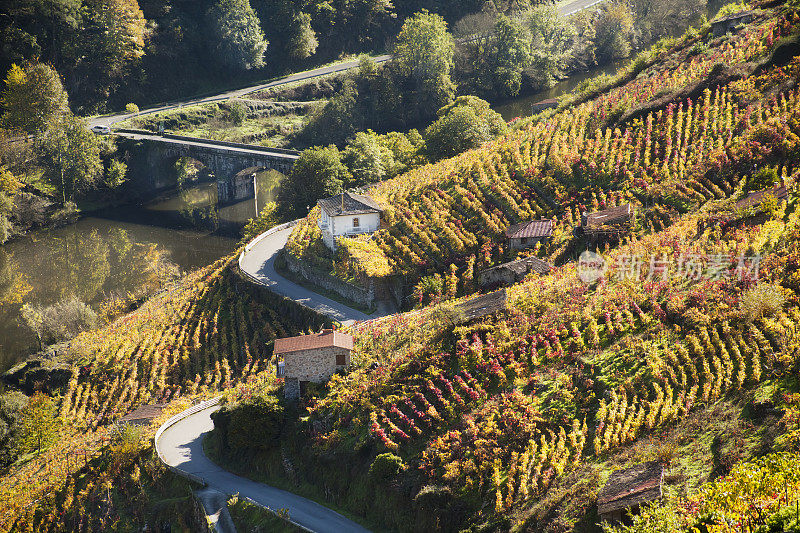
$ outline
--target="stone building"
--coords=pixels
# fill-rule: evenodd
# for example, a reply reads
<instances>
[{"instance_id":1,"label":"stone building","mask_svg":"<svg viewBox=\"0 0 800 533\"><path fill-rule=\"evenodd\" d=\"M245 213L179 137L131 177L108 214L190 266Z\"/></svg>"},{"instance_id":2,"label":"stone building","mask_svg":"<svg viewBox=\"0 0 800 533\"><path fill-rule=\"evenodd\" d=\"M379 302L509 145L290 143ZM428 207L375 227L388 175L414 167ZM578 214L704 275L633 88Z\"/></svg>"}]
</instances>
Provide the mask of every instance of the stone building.
<instances>
[{"instance_id":1,"label":"stone building","mask_svg":"<svg viewBox=\"0 0 800 533\"><path fill-rule=\"evenodd\" d=\"M541 274L549 273L553 266L537 258L530 257L519 259L484 270L479 273L479 284L482 289L504 286L510 286L524 279L529 273L534 272Z\"/></svg>"},{"instance_id":2,"label":"stone building","mask_svg":"<svg viewBox=\"0 0 800 533\"><path fill-rule=\"evenodd\" d=\"M741 24L749 24L754 19L755 12L751 10L747 10L718 19L711 21L713 36L718 37L734 30Z\"/></svg>"},{"instance_id":3,"label":"stone building","mask_svg":"<svg viewBox=\"0 0 800 533\"><path fill-rule=\"evenodd\" d=\"M613 472L598 497L598 512L602 522L619 523L624 522L627 512L635 513L642 504L659 500L662 496L663 473L664 469L662 463L658 461L651 461Z\"/></svg>"},{"instance_id":4,"label":"stone building","mask_svg":"<svg viewBox=\"0 0 800 533\"><path fill-rule=\"evenodd\" d=\"M582 214L581 227L581 232L592 240L611 237L618 237L631 231L633 223L633 211L631 203L626 204L595 212Z\"/></svg>"},{"instance_id":5,"label":"stone building","mask_svg":"<svg viewBox=\"0 0 800 533\"><path fill-rule=\"evenodd\" d=\"M553 221L549 219L543 219L539 220L535 220L513 225L506 230L505 235L512 249L521 249L534 246L538 242L545 241L552 238L553 226Z\"/></svg>"},{"instance_id":6,"label":"stone building","mask_svg":"<svg viewBox=\"0 0 800 533\"><path fill-rule=\"evenodd\" d=\"M334 373L346 369L350 364L350 357L354 344L353 336L342 332L324 328L320 333L280 339L276 339L274 347L274 354L278 357L283 357L283 374L285 382L285 398L290 399L298 399L303 392L308 382L319 383L326 381L332 377Z\"/></svg>"},{"instance_id":7,"label":"stone building","mask_svg":"<svg viewBox=\"0 0 800 533\"><path fill-rule=\"evenodd\" d=\"M350 192L343 192L342 194L329 198L319 200L318 204L321 209L321 213L318 225L322 233L323 240L330 250L335 250L337 238L373 233L380 228L382 208L373 200L366 196Z\"/></svg>"}]
</instances>

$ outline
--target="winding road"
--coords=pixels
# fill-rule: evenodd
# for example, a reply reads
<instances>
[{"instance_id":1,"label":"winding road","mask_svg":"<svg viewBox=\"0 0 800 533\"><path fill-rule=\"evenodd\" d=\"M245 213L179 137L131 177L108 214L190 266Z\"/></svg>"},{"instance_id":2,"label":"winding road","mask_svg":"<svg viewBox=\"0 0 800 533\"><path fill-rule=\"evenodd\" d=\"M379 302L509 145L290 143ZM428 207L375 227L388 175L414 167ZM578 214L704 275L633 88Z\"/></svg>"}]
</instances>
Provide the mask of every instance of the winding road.
<instances>
[{"instance_id":1,"label":"winding road","mask_svg":"<svg viewBox=\"0 0 800 533\"><path fill-rule=\"evenodd\" d=\"M266 234L253 244L240 257L240 268L255 281L264 285L274 292L298 302L332 318L346 325L361 321L369 320L383 315L379 312L369 315L328 298L294 283L281 276L276 272L274 264L277 254L285 245L292 230L292 227Z\"/></svg>"},{"instance_id":2,"label":"winding road","mask_svg":"<svg viewBox=\"0 0 800 533\"><path fill-rule=\"evenodd\" d=\"M208 487L229 495L238 493L242 497L249 498L258 504L273 510L287 509L291 521L304 528L317 533L368 533L367 529L322 505L292 493L245 478L226 471L214 463L205 455L202 445L203 440L213 429L212 413L219 409L219 405L213 405L183 418L161 431L157 438L156 445L160 457L168 465L192 477L200 478Z\"/></svg>"}]
</instances>

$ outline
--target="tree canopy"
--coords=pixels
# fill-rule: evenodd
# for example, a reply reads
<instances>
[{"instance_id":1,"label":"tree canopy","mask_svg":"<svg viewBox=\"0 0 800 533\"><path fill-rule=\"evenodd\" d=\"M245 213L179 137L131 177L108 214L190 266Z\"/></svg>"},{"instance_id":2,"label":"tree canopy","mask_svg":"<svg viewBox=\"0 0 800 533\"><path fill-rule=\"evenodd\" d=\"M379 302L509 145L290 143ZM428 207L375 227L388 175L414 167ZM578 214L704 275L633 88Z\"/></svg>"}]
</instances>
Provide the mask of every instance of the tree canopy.
<instances>
[{"instance_id":1,"label":"tree canopy","mask_svg":"<svg viewBox=\"0 0 800 533\"><path fill-rule=\"evenodd\" d=\"M260 26L260 22L248 0L220 0L208 11L208 18L215 40L214 49L220 61L224 64L235 69L247 69L260 68L264 66L264 55L267 49L268 43Z\"/></svg>"},{"instance_id":2,"label":"tree canopy","mask_svg":"<svg viewBox=\"0 0 800 533\"><path fill-rule=\"evenodd\" d=\"M5 110L2 119L3 125L7 128L30 134L43 132L58 115L68 112L67 96L57 72L46 64L36 63L23 66L13 65L6 76L5 85L0 102Z\"/></svg>"},{"instance_id":3,"label":"tree canopy","mask_svg":"<svg viewBox=\"0 0 800 533\"><path fill-rule=\"evenodd\" d=\"M436 160L454 156L467 150L478 147L483 143L507 131L507 125L500 115L491 109L488 103L474 96L458 97L453 103L439 110L439 119L426 129L425 136L427 151L432 160Z\"/></svg>"},{"instance_id":4,"label":"tree canopy","mask_svg":"<svg viewBox=\"0 0 800 533\"><path fill-rule=\"evenodd\" d=\"M316 205L317 200L334 195L342 191L343 184L349 180L349 172L342 162L339 150L334 146L328 147L314 147L303 151L296 162L290 175L282 182L278 197L279 206L282 212L290 216L298 216L305 215L312 206Z\"/></svg>"}]
</instances>

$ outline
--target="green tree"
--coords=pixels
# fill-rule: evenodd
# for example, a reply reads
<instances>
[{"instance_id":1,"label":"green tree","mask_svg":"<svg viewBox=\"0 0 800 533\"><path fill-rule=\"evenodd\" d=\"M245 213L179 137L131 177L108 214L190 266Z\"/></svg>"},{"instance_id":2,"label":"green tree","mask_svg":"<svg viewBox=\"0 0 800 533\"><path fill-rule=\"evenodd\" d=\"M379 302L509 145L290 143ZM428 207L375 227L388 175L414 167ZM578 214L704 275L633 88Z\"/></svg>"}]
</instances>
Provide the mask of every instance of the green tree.
<instances>
[{"instance_id":1,"label":"green tree","mask_svg":"<svg viewBox=\"0 0 800 533\"><path fill-rule=\"evenodd\" d=\"M384 179L396 166L393 152L380 142L379 136L371 131L366 132L359 132L342 153L342 160L349 170L352 178L347 186L356 186L379 181Z\"/></svg>"},{"instance_id":2,"label":"green tree","mask_svg":"<svg viewBox=\"0 0 800 533\"><path fill-rule=\"evenodd\" d=\"M68 112L67 96L57 72L46 64L34 63L23 67L12 65L5 80L5 85L0 102L5 110L2 119L4 127L30 134L37 134L45 130L58 116Z\"/></svg>"},{"instance_id":3,"label":"green tree","mask_svg":"<svg viewBox=\"0 0 800 533\"><path fill-rule=\"evenodd\" d=\"M599 61L606 62L628 57L631 51L631 45L630 41L634 23L632 12L626 3L616 0L605 5L596 24L596 35L595 39L596 55Z\"/></svg>"},{"instance_id":4,"label":"green tree","mask_svg":"<svg viewBox=\"0 0 800 533\"><path fill-rule=\"evenodd\" d=\"M18 179L4 166L0 165L0 244L7 241L11 233L11 224L9 218L14 208L14 196L21 185Z\"/></svg>"},{"instance_id":5,"label":"green tree","mask_svg":"<svg viewBox=\"0 0 800 533\"><path fill-rule=\"evenodd\" d=\"M287 44L287 53L291 58L298 59L305 59L313 55L316 51L319 44L316 34L311 25L311 16L301 11L292 18L292 30L291 35Z\"/></svg>"},{"instance_id":6,"label":"green tree","mask_svg":"<svg viewBox=\"0 0 800 533\"><path fill-rule=\"evenodd\" d=\"M541 6L525 12L521 17L525 26L529 29L531 36L531 57L526 73L534 85L540 88L551 86L572 54L572 44L576 33L574 27L561 18L556 9L551 6Z\"/></svg>"},{"instance_id":7,"label":"green tree","mask_svg":"<svg viewBox=\"0 0 800 533\"><path fill-rule=\"evenodd\" d=\"M431 160L436 160L454 156L465 151L479 146L490 139L507 132L507 125L500 115L491 109L488 103L474 96L464 96L458 98L451 104L439 110L439 119L428 127L425 133L426 149Z\"/></svg>"},{"instance_id":8,"label":"green tree","mask_svg":"<svg viewBox=\"0 0 800 533\"><path fill-rule=\"evenodd\" d=\"M260 22L248 0L218 0L220 1L208 11L208 18L215 40L212 45L218 57L224 64L237 69L244 69L261 68L264 64L263 58L269 43L265 38L260 26Z\"/></svg>"},{"instance_id":9,"label":"green tree","mask_svg":"<svg viewBox=\"0 0 800 533\"><path fill-rule=\"evenodd\" d=\"M127 180L127 164L116 159L112 159L105 174L105 185L111 189L116 189L122 186Z\"/></svg>"},{"instance_id":10,"label":"green tree","mask_svg":"<svg viewBox=\"0 0 800 533\"><path fill-rule=\"evenodd\" d=\"M278 207L276 202L268 202L262 209L257 217L249 220L243 229L241 243L246 244L262 233L280 224L282 220L278 213Z\"/></svg>"},{"instance_id":11,"label":"green tree","mask_svg":"<svg viewBox=\"0 0 800 533\"><path fill-rule=\"evenodd\" d=\"M70 114L65 114L52 122L39 143L38 150L42 165L45 169L45 179L58 193L62 200L62 205L72 200L77 192L88 189L96 185L102 176L101 143L95 135L88 130L85 121Z\"/></svg>"},{"instance_id":12,"label":"green tree","mask_svg":"<svg viewBox=\"0 0 800 533\"><path fill-rule=\"evenodd\" d=\"M27 396L17 391L11 391L0 395L0 468L5 468L16 460L17 456L17 450L15 450L15 443L19 430L19 420L28 402Z\"/></svg>"},{"instance_id":13,"label":"green tree","mask_svg":"<svg viewBox=\"0 0 800 533\"><path fill-rule=\"evenodd\" d=\"M22 411L18 422L19 428L15 441L15 447L19 454L25 454L35 451L39 453L58 439L60 425L55 404L50 397L42 393L38 392L29 398L27 406Z\"/></svg>"},{"instance_id":14,"label":"green tree","mask_svg":"<svg viewBox=\"0 0 800 533\"><path fill-rule=\"evenodd\" d=\"M494 42L492 64L495 92L505 97L518 96L522 83L522 72L531 62L531 33L521 24L511 20L507 17L501 15L496 24L494 30Z\"/></svg>"},{"instance_id":15,"label":"green tree","mask_svg":"<svg viewBox=\"0 0 800 533\"><path fill-rule=\"evenodd\" d=\"M400 80L401 94L407 89L411 91L407 108L411 109L410 121L418 121L422 118L431 116L441 107L451 101L455 93L455 86L451 79L451 73L455 46L452 36L448 33L446 21L440 16L424 10L405 21L399 34L393 52L391 67Z\"/></svg>"},{"instance_id":16,"label":"green tree","mask_svg":"<svg viewBox=\"0 0 800 533\"><path fill-rule=\"evenodd\" d=\"M105 75L112 77L119 76L127 63L144 56L144 35L146 23L143 13L138 4L137 0L88 0L86 4L90 26L97 37L91 41L96 53L95 62L100 62L104 65Z\"/></svg>"},{"instance_id":17,"label":"green tree","mask_svg":"<svg viewBox=\"0 0 800 533\"><path fill-rule=\"evenodd\" d=\"M315 205L317 200L334 195L342 191L343 184L350 179L349 172L342 162L339 150L334 146L327 147L313 147L302 152L288 177L282 181L278 197L279 208L281 213L291 217L302 216L306 214L309 209Z\"/></svg>"},{"instance_id":18,"label":"green tree","mask_svg":"<svg viewBox=\"0 0 800 533\"><path fill-rule=\"evenodd\" d=\"M314 112L300 135L310 144L341 143L354 134L360 127L362 121L358 104L359 93L354 81L348 78L344 81L343 86L339 93L332 98L323 106Z\"/></svg>"}]
</instances>

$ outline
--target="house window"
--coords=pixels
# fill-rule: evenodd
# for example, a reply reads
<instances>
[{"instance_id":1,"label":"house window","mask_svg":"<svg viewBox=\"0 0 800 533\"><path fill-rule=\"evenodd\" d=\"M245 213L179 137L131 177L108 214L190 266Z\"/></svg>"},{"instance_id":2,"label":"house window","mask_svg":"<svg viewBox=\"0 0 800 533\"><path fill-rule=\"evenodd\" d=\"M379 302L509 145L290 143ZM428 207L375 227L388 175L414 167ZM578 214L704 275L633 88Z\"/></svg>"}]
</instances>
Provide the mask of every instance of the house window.
<instances>
[{"instance_id":1,"label":"house window","mask_svg":"<svg viewBox=\"0 0 800 533\"><path fill-rule=\"evenodd\" d=\"M346 363L346 358L344 354L337 354L336 357L336 365L339 366L344 366Z\"/></svg>"},{"instance_id":2,"label":"house window","mask_svg":"<svg viewBox=\"0 0 800 533\"><path fill-rule=\"evenodd\" d=\"M354 217L356 218L353 218L353 228L359 228L360 226L360 220L358 217Z\"/></svg>"}]
</instances>

